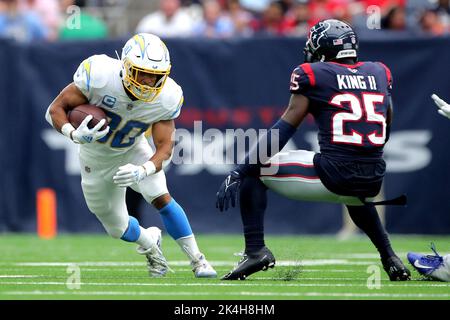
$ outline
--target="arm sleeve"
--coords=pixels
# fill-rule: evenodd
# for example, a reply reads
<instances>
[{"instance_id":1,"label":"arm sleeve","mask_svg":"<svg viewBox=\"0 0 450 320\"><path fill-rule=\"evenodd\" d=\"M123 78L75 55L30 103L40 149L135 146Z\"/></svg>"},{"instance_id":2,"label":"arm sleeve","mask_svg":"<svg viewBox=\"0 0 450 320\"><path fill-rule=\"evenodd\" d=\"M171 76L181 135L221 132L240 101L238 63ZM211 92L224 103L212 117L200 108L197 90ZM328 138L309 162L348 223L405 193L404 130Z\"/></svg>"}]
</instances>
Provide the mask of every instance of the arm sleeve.
<instances>
[{"instance_id":1,"label":"arm sleeve","mask_svg":"<svg viewBox=\"0 0 450 320\"><path fill-rule=\"evenodd\" d=\"M389 94L390 96L391 94L393 83L393 79L392 74L390 70L386 65L381 62L378 62L378 64L382 66L385 72L387 84L387 90Z\"/></svg>"},{"instance_id":2,"label":"arm sleeve","mask_svg":"<svg viewBox=\"0 0 450 320\"><path fill-rule=\"evenodd\" d=\"M244 175L258 176L260 172L260 169L264 163L281 150L282 150L289 140L295 133L297 129L293 126L282 119L280 119L275 123L267 133L260 138L256 146L253 147L247 154L244 162L236 167L235 170ZM273 150L274 145L276 150ZM261 152L262 149L266 152Z\"/></svg>"},{"instance_id":3,"label":"arm sleeve","mask_svg":"<svg viewBox=\"0 0 450 320\"><path fill-rule=\"evenodd\" d=\"M377 63L382 67L383 67L386 77L386 86L388 103L388 108L392 108L393 110L392 91L393 79L392 74L389 68L384 64L380 62ZM386 137L385 142L389 141L391 129L391 123L388 123L386 127ZM391 121L392 123L392 118Z\"/></svg>"},{"instance_id":4,"label":"arm sleeve","mask_svg":"<svg viewBox=\"0 0 450 320\"><path fill-rule=\"evenodd\" d=\"M171 112L167 120L176 119L181 113L181 109L184 102L184 97L182 94L179 100L170 110L174 112Z\"/></svg>"},{"instance_id":5,"label":"arm sleeve","mask_svg":"<svg viewBox=\"0 0 450 320\"><path fill-rule=\"evenodd\" d=\"M166 96L163 100L163 105L165 109L165 113L164 114L161 118L161 120L169 120L176 119L181 113L181 109L183 105L184 101L183 91L182 90L180 86L176 85L173 89L171 89L170 95L166 95Z\"/></svg>"},{"instance_id":6,"label":"arm sleeve","mask_svg":"<svg viewBox=\"0 0 450 320\"><path fill-rule=\"evenodd\" d=\"M91 100L94 94L94 90L104 87L107 84L108 78L107 66L105 66L105 60L103 55L95 55L88 58L81 62L74 75L73 78L74 83L87 98Z\"/></svg>"}]
</instances>

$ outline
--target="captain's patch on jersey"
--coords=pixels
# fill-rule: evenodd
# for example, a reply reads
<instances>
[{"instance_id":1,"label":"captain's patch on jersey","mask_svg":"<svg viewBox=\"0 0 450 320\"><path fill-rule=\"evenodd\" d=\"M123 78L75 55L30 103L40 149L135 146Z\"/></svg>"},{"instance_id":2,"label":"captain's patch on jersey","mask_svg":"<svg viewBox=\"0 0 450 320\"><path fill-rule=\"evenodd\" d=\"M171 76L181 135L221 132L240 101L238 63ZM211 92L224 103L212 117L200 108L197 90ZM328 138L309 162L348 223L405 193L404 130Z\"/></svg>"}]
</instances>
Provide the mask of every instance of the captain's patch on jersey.
<instances>
[{"instance_id":1,"label":"captain's patch on jersey","mask_svg":"<svg viewBox=\"0 0 450 320\"><path fill-rule=\"evenodd\" d=\"M115 104L117 99L116 98L109 95L105 95L102 100L102 104L110 108L113 108Z\"/></svg>"}]
</instances>

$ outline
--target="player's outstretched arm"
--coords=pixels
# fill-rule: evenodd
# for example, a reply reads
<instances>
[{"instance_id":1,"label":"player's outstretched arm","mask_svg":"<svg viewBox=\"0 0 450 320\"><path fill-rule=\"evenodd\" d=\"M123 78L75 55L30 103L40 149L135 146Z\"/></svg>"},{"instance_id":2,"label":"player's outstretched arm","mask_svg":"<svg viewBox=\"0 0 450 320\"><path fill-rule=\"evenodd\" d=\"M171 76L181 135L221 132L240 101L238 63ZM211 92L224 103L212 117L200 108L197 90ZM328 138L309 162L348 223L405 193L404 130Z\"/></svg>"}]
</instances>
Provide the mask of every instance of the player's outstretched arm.
<instances>
[{"instance_id":1,"label":"player's outstretched arm","mask_svg":"<svg viewBox=\"0 0 450 320\"><path fill-rule=\"evenodd\" d=\"M227 177L221 185L216 195L216 206L220 211L227 210L231 201L231 207L235 207L239 191L241 179L247 175L259 175L260 169L263 164L282 149L293 135L298 127L304 119L308 113L309 101L307 97L299 94L292 94L289 103L288 107L281 118L269 131L266 136L261 138L256 146L250 150L245 159L243 164L238 165ZM262 148L270 153L263 159L259 158L259 151ZM273 150L272 145L274 139L277 139L278 150ZM249 159L257 159L257 164L251 164Z\"/></svg>"},{"instance_id":2,"label":"player's outstretched arm","mask_svg":"<svg viewBox=\"0 0 450 320\"><path fill-rule=\"evenodd\" d=\"M282 116L268 132L266 136L260 138L257 145L249 151L243 163L236 167L235 171L237 171L243 175L259 175L261 165L267 161L284 147L296 131L297 128L308 114L309 102L308 98L299 94L292 94L287 108ZM259 158L259 150L262 148L268 152L267 156L264 158ZM250 159L257 159L257 164L250 164ZM278 147L276 151L272 146L274 142Z\"/></svg>"},{"instance_id":3,"label":"player's outstretched arm","mask_svg":"<svg viewBox=\"0 0 450 320\"><path fill-rule=\"evenodd\" d=\"M431 96L435 103L438 107L439 108L438 113L450 119L450 105L443 100L439 98L436 94L434 94Z\"/></svg>"},{"instance_id":4,"label":"player's outstretched arm","mask_svg":"<svg viewBox=\"0 0 450 320\"><path fill-rule=\"evenodd\" d=\"M309 102L308 98L302 95L298 94L292 94L290 99L289 104L286 110L282 116L281 119L287 122L293 126L297 128L301 123L304 119L308 113Z\"/></svg>"}]
</instances>

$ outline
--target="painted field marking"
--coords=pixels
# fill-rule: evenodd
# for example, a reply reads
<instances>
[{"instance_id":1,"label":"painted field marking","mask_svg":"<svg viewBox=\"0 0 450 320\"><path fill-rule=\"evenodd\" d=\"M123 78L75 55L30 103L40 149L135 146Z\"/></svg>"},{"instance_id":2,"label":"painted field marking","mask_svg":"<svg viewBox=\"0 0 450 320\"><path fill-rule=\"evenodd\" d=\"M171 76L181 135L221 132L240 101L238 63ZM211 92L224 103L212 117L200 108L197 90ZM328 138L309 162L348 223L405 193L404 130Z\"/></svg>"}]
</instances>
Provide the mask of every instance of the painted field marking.
<instances>
[{"instance_id":1,"label":"painted field marking","mask_svg":"<svg viewBox=\"0 0 450 320\"><path fill-rule=\"evenodd\" d=\"M378 293L343 293L339 292L333 293L328 292L324 293L318 292L307 292L305 293L278 293L279 296L295 296L318 297L346 297L350 298L361 297L373 298L374 297L397 298L450 298L450 293L438 294L400 294ZM259 293L251 292L241 292L241 295L252 296L267 296L278 295L274 292L263 292Z\"/></svg>"},{"instance_id":2,"label":"painted field marking","mask_svg":"<svg viewBox=\"0 0 450 320\"><path fill-rule=\"evenodd\" d=\"M143 262L129 262L107 261L89 261L75 262L25 262L13 263L13 265L18 266L43 267L66 267L70 265L75 264L81 267L85 266L90 267L120 267L141 266L146 264ZM375 263L372 261L350 261L346 259L307 259L298 261L292 260L280 260L275 264L278 266L313 266L336 265L369 265ZM212 265L222 267L234 266L237 261L209 261ZM169 261L167 262L172 266L189 266L190 262L186 260L180 261L181 260Z\"/></svg>"},{"instance_id":3,"label":"painted field marking","mask_svg":"<svg viewBox=\"0 0 450 320\"><path fill-rule=\"evenodd\" d=\"M0 275L0 278L36 278L41 277L41 275Z\"/></svg>"},{"instance_id":4,"label":"painted field marking","mask_svg":"<svg viewBox=\"0 0 450 320\"><path fill-rule=\"evenodd\" d=\"M327 292L329 293L313 292L299 293L295 292L291 293L269 292L252 292L242 291L218 293L220 292L185 292L181 291L177 292L167 292L163 293L159 292L152 292L140 291L136 292L122 291L80 291L76 290L66 291L46 291L35 290L31 291L9 291L3 292L3 294L10 295L63 295L102 296L100 295L109 296L225 296L253 296L266 297L270 296L281 297L323 297L368 298L449 298L450 294L399 294L377 293L355 293Z\"/></svg>"},{"instance_id":5,"label":"painted field marking","mask_svg":"<svg viewBox=\"0 0 450 320\"><path fill-rule=\"evenodd\" d=\"M84 267L81 271L88 272L111 272L112 268L94 267ZM146 265L144 263L138 267L130 268L114 267L114 271L121 271L125 272L129 271L138 272L146 269L142 267ZM326 269L327 272L334 273L355 273L355 270L347 269ZM323 272L323 269L310 269L302 268L300 273L306 273ZM188 268L176 268L175 271L178 272L192 272L192 269ZM2 268L1 271L6 271L10 270L13 271L17 271L17 268L6 269Z\"/></svg>"},{"instance_id":6,"label":"painted field marking","mask_svg":"<svg viewBox=\"0 0 450 320\"><path fill-rule=\"evenodd\" d=\"M185 287L210 286L219 287L223 286L228 287L238 286L259 287L273 286L284 287L367 287L365 282L360 284L338 283L276 283L278 284L270 283L241 283L243 282L235 283L212 282L206 283L207 282L195 283L147 283L135 282L137 283L125 282L81 282L80 285L87 286L131 286L146 287L148 286L155 287L159 286L164 287L170 287L174 286L179 287L187 286ZM11 285L65 285L65 282L51 281L32 281L28 282L22 281L1 281L0 283L4 285L6 284ZM424 284L407 283L409 284L391 284L383 284L384 287L424 287ZM427 283L426 287L446 287L450 288L450 283Z\"/></svg>"}]
</instances>

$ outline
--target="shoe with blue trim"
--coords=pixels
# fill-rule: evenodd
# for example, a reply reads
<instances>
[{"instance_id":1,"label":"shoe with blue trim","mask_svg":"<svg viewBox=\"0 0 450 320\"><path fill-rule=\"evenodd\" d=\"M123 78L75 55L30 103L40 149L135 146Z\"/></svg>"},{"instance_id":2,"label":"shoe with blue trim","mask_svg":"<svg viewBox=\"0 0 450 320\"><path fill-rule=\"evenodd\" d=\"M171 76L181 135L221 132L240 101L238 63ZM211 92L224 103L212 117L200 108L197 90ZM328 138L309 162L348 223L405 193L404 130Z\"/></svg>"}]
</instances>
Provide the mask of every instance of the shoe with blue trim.
<instances>
[{"instance_id":1,"label":"shoe with blue trim","mask_svg":"<svg viewBox=\"0 0 450 320\"><path fill-rule=\"evenodd\" d=\"M418 273L428 278L443 281L450 281L450 254L444 257L438 254L435 247L434 243L431 243L431 248L435 255L424 255L419 253L411 252L407 253L407 258L411 265L416 269Z\"/></svg>"}]
</instances>

